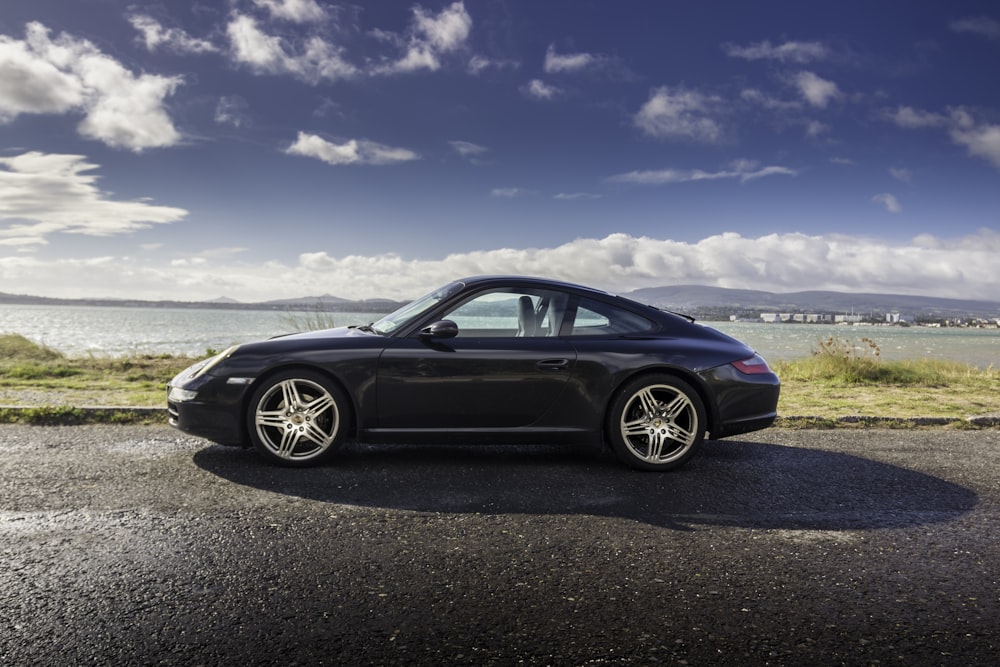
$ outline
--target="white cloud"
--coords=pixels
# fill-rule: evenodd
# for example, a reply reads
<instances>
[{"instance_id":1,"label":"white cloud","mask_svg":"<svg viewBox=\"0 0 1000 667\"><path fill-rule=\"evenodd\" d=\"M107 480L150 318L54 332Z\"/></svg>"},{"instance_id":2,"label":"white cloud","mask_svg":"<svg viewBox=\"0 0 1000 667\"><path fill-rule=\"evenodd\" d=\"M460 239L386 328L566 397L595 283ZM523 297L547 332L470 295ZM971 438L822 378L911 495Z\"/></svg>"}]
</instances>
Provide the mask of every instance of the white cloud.
<instances>
[{"instance_id":1,"label":"white cloud","mask_svg":"<svg viewBox=\"0 0 1000 667\"><path fill-rule=\"evenodd\" d=\"M245 99L239 96L230 96L220 98L217 104L214 119L216 123L230 125L238 128L250 126L253 123L249 113L249 106Z\"/></svg>"},{"instance_id":2,"label":"white cloud","mask_svg":"<svg viewBox=\"0 0 1000 667\"><path fill-rule=\"evenodd\" d=\"M784 111L797 110L802 108L801 102L791 100L783 100L769 95L757 89L750 88L742 90L740 94L741 99L747 102L760 106L765 109L779 111Z\"/></svg>"},{"instance_id":3,"label":"white cloud","mask_svg":"<svg viewBox=\"0 0 1000 667\"><path fill-rule=\"evenodd\" d=\"M420 159L419 155L407 149L392 147L366 140L350 140L342 144L337 144L326 140L316 135L299 132L296 140L285 152L289 154L315 158L333 166L348 165L390 165Z\"/></svg>"},{"instance_id":4,"label":"white cloud","mask_svg":"<svg viewBox=\"0 0 1000 667\"><path fill-rule=\"evenodd\" d=\"M556 53L553 45L550 45L547 50L544 63L544 71L548 73L571 72L582 70L592 65L601 59L597 56L587 53L561 54Z\"/></svg>"},{"instance_id":5,"label":"white cloud","mask_svg":"<svg viewBox=\"0 0 1000 667\"><path fill-rule=\"evenodd\" d=\"M958 109L952 112L952 124L948 134L955 143L965 147L971 155L985 159L1000 169L1000 125L980 123L973 119L972 115L964 110Z\"/></svg>"},{"instance_id":6,"label":"white cloud","mask_svg":"<svg viewBox=\"0 0 1000 667\"><path fill-rule=\"evenodd\" d=\"M872 238L837 235L818 236L795 233L748 237L733 233L715 235L693 243L616 233L600 239L584 238L551 248L507 248L459 253L436 259L407 259L395 254L368 256L334 256L322 251L303 252L295 263L269 262L256 264L223 258L197 263L189 261L177 266L152 262L149 258L106 257L87 260L44 261L34 257L0 257L0 281L5 291L56 296L118 296L132 298L214 299L221 294L248 302L328 292L347 298L411 298L461 276L488 273L510 273L546 276L589 285L615 292L665 285L698 284L785 292L815 289L910 294L996 301L995 259L1000 253L1000 233L984 230L978 234L952 240L923 235L906 244Z\"/></svg>"},{"instance_id":7,"label":"white cloud","mask_svg":"<svg viewBox=\"0 0 1000 667\"><path fill-rule=\"evenodd\" d=\"M479 157L490 150L483 146L470 142L457 140L448 142L451 147L463 158L473 163L478 163Z\"/></svg>"},{"instance_id":8,"label":"white cloud","mask_svg":"<svg viewBox=\"0 0 1000 667\"><path fill-rule=\"evenodd\" d=\"M647 134L656 138L671 139L686 139L709 143L717 143L722 140L723 130L717 118L721 102L720 98L681 88L672 89L665 86L653 90L649 99L640 109L634 119L634 123Z\"/></svg>"},{"instance_id":9,"label":"white cloud","mask_svg":"<svg viewBox=\"0 0 1000 667\"><path fill-rule=\"evenodd\" d=\"M544 100L552 100L563 92L561 88L546 83L538 79L534 79L522 87L522 92L527 96L535 99Z\"/></svg>"},{"instance_id":10,"label":"white cloud","mask_svg":"<svg viewBox=\"0 0 1000 667\"><path fill-rule=\"evenodd\" d=\"M889 172L892 177L904 183L910 183L912 179L912 174L911 170L904 168L890 168Z\"/></svg>"},{"instance_id":11,"label":"white cloud","mask_svg":"<svg viewBox=\"0 0 1000 667\"><path fill-rule=\"evenodd\" d=\"M255 72L263 74L290 74L308 83L316 84L322 80L335 81L354 78L360 74L359 69L345 60L342 49L331 44L319 36L309 37L295 54L287 49L281 37L265 33L253 17L236 14L230 21L227 28L232 58L238 63L247 65Z\"/></svg>"},{"instance_id":12,"label":"white cloud","mask_svg":"<svg viewBox=\"0 0 1000 667\"><path fill-rule=\"evenodd\" d=\"M589 200L600 199L601 195L592 193L580 192L575 193L557 193L553 198L557 200L571 201L576 200Z\"/></svg>"},{"instance_id":13,"label":"white cloud","mask_svg":"<svg viewBox=\"0 0 1000 667\"><path fill-rule=\"evenodd\" d=\"M915 128L938 127L947 125L948 121L947 116L939 114L918 110L911 107L905 107L901 106L894 110L887 110L883 112L886 118L901 127L911 129Z\"/></svg>"},{"instance_id":14,"label":"white cloud","mask_svg":"<svg viewBox=\"0 0 1000 667\"><path fill-rule=\"evenodd\" d=\"M413 10L413 17L408 33L406 52L401 58L389 64L374 68L373 73L387 74L414 71L424 69L434 71L440 69L442 56L461 50L465 47L472 28L472 21L462 2L454 2L435 15L417 5Z\"/></svg>"},{"instance_id":15,"label":"white cloud","mask_svg":"<svg viewBox=\"0 0 1000 667\"><path fill-rule=\"evenodd\" d=\"M515 187L509 187L507 188L494 188L491 192L491 197L502 198L516 198L528 194L528 191Z\"/></svg>"},{"instance_id":16,"label":"white cloud","mask_svg":"<svg viewBox=\"0 0 1000 667\"><path fill-rule=\"evenodd\" d=\"M191 37L186 31L178 28L165 28L155 19L147 15L133 14L128 17L129 22L140 34L141 40L149 51L154 51L162 46L179 53L189 53L198 54L216 52L220 50L210 41Z\"/></svg>"},{"instance_id":17,"label":"white cloud","mask_svg":"<svg viewBox=\"0 0 1000 667\"><path fill-rule=\"evenodd\" d=\"M950 108L948 114L933 113L908 107L900 107L894 110L883 110L883 116L898 126L907 129L944 128L954 143L965 148L971 156L982 158L992 163L995 167L1000 168L1000 125L987 122L977 119L972 112L962 107Z\"/></svg>"},{"instance_id":18,"label":"white cloud","mask_svg":"<svg viewBox=\"0 0 1000 667\"><path fill-rule=\"evenodd\" d=\"M175 222L186 216L188 212L179 208L153 205L144 201L115 201L96 187L97 176L93 174L99 165L86 162L84 156L29 152L14 157L0 158L0 223L8 223L0 228L0 245L39 245L47 243L46 237L55 233L73 233L94 236L108 236L126 233L158 224Z\"/></svg>"},{"instance_id":19,"label":"white cloud","mask_svg":"<svg viewBox=\"0 0 1000 667\"><path fill-rule=\"evenodd\" d=\"M873 197L872 201L881 205L890 213L897 214L902 212L902 206L896 197L889 193L881 193Z\"/></svg>"},{"instance_id":20,"label":"white cloud","mask_svg":"<svg viewBox=\"0 0 1000 667\"><path fill-rule=\"evenodd\" d=\"M267 9L272 17L298 23L302 23L322 21L326 18L326 14L322 7L314 0L253 0L254 5Z\"/></svg>"},{"instance_id":21,"label":"white cloud","mask_svg":"<svg viewBox=\"0 0 1000 667\"><path fill-rule=\"evenodd\" d=\"M829 48L819 42L799 42L793 41L775 45L766 40L761 42L743 46L728 43L723 45L723 49L727 55L748 60L774 60L799 64L803 64L811 61L828 59L831 54Z\"/></svg>"},{"instance_id":22,"label":"white cloud","mask_svg":"<svg viewBox=\"0 0 1000 667\"><path fill-rule=\"evenodd\" d=\"M613 176L607 179L612 182L642 185L665 185L677 183L713 180L734 179L744 183L768 176L779 175L796 176L798 172L790 168L779 166L760 167L758 162L747 160L738 160L731 163L729 169L715 172L708 172L701 170L685 170L673 169L634 171Z\"/></svg>"},{"instance_id":23,"label":"white cloud","mask_svg":"<svg viewBox=\"0 0 1000 667\"><path fill-rule=\"evenodd\" d=\"M64 33L54 40L50 39L48 29L40 23L29 23L26 29L24 42L0 35L0 122L8 122L23 113L81 113L85 116L77 128L81 135L104 142L110 146L140 152L145 149L175 145L181 141L181 135L174 126L165 108L165 100L182 82L182 78L142 74L138 76L85 40L77 39Z\"/></svg>"},{"instance_id":24,"label":"white cloud","mask_svg":"<svg viewBox=\"0 0 1000 667\"><path fill-rule=\"evenodd\" d=\"M977 34L993 39L1000 39L1000 22L988 17L983 16L981 17L967 18L953 21L950 25L951 29L956 32L969 32Z\"/></svg>"},{"instance_id":25,"label":"white cloud","mask_svg":"<svg viewBox=\"0 0 1000 667\"><path fill-rule=\"evenodd\" d=\"M813 72L803 71L794 76L794 84L804 99L813 107L824 108L828 106L830 102L839 98L841 94L836 84L820 77Z\"/></svg>"}]
</instances>

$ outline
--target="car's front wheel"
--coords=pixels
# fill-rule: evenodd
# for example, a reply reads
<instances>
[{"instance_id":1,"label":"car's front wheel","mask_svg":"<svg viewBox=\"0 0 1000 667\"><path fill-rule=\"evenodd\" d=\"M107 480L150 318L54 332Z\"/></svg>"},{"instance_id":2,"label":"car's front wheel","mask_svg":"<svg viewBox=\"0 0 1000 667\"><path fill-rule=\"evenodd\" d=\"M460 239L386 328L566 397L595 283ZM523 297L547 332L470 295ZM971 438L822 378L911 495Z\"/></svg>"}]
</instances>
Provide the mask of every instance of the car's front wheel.
<instances>
[{"instance_id":1,"label":"car's front wheel","mask_svg":"<svg viewBox=\"0 0 1000 667\"><path fill-rule=\"evenodd\" d=\"M676 468L691 458L703 440L707 424L705 409L701 398L689 384L671 375L656 374L639 377L625 384L617 394L609 411L607 433L612 449L623 462L636 469L660 471Z\"/></svg>"},{"instance_id":2,"label":"car's front wheel","mask_svg":"<svg viewBox=\"0 0 1000 667\"><path fill-rule=\"evenodd\" d=\"M316 464L327 458L341 443L345 437L349 406L346 397L340 389L323 375L306 370L283 372L266 380L252 395L247 416L250 438L256 449L272 461L283 465L304 466Z\"/></svg>"}]
</instances>

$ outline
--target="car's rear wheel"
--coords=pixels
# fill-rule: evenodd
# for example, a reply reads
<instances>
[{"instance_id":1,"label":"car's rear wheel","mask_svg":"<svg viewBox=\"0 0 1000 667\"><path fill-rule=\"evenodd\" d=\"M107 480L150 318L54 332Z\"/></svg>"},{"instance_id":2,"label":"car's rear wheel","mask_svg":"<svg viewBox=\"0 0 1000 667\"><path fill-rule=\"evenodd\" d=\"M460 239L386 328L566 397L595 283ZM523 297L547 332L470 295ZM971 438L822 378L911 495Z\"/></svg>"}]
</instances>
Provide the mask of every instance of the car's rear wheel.
<instances>
[{"instance_id":1,"label":"car's rear wheel","mask_svg":"<svg viewBox=\"0 0 1000 667\"><path fill-rule=\"evenodd\" d=\"M703 440L707 424L705 408L699 394L687 383L672 375L658 374L639 377L625 384L617 394L609 411L607 430L609 441L617 456L626 464L636 469L660 471L676 468L692 457Z\"/></svg>"},{"instance_id":2,"label":"car's rear wheel","mask_svg":"<svg viewBox=\"0 0 1000 667\"><path fill-rule=\"evenodd\" d=\"M305 466L316 464L327 458L341 443L345 437L349 408L347 400L342 391L323 375L306 370L296 370L278 374L266 380L253 394L247 416L249 433L255 448L271 461L284 465Z\"/></svg>"}]
</instances>

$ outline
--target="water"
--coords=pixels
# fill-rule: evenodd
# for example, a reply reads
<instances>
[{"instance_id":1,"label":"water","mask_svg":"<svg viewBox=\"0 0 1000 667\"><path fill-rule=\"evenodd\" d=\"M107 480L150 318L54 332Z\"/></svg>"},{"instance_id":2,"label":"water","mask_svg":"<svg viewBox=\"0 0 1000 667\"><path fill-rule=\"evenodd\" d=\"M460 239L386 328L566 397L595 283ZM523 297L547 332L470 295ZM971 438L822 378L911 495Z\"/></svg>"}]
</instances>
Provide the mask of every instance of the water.
<instances>
[{"instance_id":1,"label":"water","mask_svg":"<svg viewBox=\"0 0 1000 667\"><path fill-rule=\"evenodd\" d=\"M100 307L84 306L45 306L0 304L0 333L15 333L71 356L119 356L135 354L171 354L197 357L204 356L209 349L222 350L233 344L260 340L297 330L295 324L314 318L316 313L219 309ZM376 313L322 313L337 326L366 323L378 318Z\"/></svg>"},{"instance_id":2,"label":"water","mask_svg":"<svg viewBox=\"0 0 1000 667\"><path fill-rule=\"evenodd\" d=\"M0 333L16 333L72 356L118 356L142 353L202 356L210 349L221 350L232 344L264 339L295 330L294 324L308 320L314 313L217 309L95 307L85 306L32 306L0 304ZM861 327L809 324L774 324L735 322L711 322L705 323L744 341L768 359L774 361L808 356L818 341L831 337L850 340L860 345L862 336L877 342L883 359L912 359L927 358L957 361L981 367L1000 366L1000 330L909 327ZM371 313L328 313L337 326L366 323L379 317Z\"/></svg>"}]
</instances>

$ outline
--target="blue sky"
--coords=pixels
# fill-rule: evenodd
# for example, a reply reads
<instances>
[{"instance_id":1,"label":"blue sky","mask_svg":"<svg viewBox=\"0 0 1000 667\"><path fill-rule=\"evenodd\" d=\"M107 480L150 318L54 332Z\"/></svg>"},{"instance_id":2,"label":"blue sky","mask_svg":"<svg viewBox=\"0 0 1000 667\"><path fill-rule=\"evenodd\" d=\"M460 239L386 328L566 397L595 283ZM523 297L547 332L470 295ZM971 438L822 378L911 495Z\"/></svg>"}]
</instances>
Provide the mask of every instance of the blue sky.
<instances>
[{"instance_id":1,"label":"blue sky","mask_svg":"<svg viewBox=\"0 0 1000 667\"><path fill-rule=\"evenodd\" d=\"M351 298L408 298L461 275L503 272L550 276L616 291L688 283L779 291L823 289L904 293L996 300L1000 229L1000 11L995 2L781 2L509 1L332 3L319 0L197 0L191 3L102 0L5 0L0 12L0 291L49 296L201 300L225 296L245 301L328 294Z\"/></svg>"}]
</instances>

